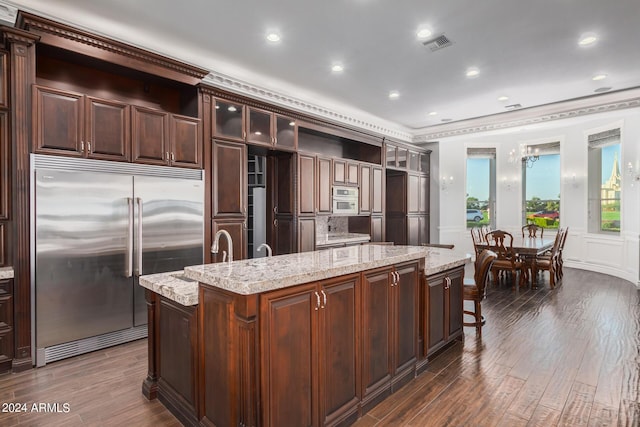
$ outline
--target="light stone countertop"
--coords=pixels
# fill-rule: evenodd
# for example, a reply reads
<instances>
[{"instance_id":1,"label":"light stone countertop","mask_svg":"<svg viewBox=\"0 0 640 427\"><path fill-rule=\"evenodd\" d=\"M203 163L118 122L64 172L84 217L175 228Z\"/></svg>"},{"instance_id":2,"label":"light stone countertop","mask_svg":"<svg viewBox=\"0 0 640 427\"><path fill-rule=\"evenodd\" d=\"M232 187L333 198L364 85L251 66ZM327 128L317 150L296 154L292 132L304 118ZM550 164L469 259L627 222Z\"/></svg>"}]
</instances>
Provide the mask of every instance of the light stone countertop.
<instances>
[{"instance_id":1,"label":"light stone countertop","mask_svg":"<svg viewBox=\"0 0 640 427\"><path fill-rule=\"evenodd\" d=\"M358 243L369 242L370 238L370 234L356 233L338 233L334 234L330 233L329 234L322 236L316 240L316 246L329 245L345 243Z\"/></svg>"},{"instance_id":2,"label":"light stone countertop","mask_svg":"<svg viewBox=\"0 0 640 427\"><path fill-rule=\"evenodd\" d=\"M427 276L468 263L470 259L468 255L462 255L452 250L413 246L367 245L357 245L348 247L246 260L186 267L184 272L180 271L142 276L139 281L142 286L186 306L198 304L198 281L239 294L249 295L330 278L418 259L424 257Z\"/></svg>"},{"instance_id":3,"label":"light stone countertop","mask_svg":"<svg viewBox=\"0 0 640 427\"><path fill-rule=\"evenodd\" d=\"M0 267L0 279L9 279L14 278L14 272L12 267Z\"/></svg>"}]
</instances>

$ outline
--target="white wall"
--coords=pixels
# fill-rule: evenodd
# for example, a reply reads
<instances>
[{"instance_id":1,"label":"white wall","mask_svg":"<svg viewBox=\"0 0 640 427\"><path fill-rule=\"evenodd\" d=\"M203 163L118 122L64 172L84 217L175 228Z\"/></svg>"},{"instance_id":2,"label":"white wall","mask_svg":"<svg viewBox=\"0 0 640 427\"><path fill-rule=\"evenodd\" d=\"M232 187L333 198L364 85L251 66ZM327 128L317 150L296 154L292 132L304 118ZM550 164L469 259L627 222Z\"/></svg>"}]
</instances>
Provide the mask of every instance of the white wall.
<instances>
[{"instance_id":1,"label":"white wall","mask_svg":"<svg viewBox=\"0 0 640 427\"><path fill-rule=\"evenodd\" d=\"M522 185L520 162L509 163L509 153L511 149L519 150L520 144L560 141L561 175L561 227L570 227L565 249L565 265L609 274L631 281L640 287L640 183L627 174L627 165L630 161L640 174L640 107L565 119L518 128L512 128L444 138L437 142L438 155L432 160L432 180L437 182L432 186L432 209L439 219L439 223L432 225L432 242L449 242L471 253L473 249L469 232L466 228L466 151L468 147L492 147L496 149L497 195L497 228L519 234L521 226ZM604 129L621 126L622 151L620 164L622 177L621 233L617 235L588 233L587 161L588 157L587 135ZM443 176L454 176L453 182L447 184L444 190L439 183Z\"/></svg>"}]
</instances>

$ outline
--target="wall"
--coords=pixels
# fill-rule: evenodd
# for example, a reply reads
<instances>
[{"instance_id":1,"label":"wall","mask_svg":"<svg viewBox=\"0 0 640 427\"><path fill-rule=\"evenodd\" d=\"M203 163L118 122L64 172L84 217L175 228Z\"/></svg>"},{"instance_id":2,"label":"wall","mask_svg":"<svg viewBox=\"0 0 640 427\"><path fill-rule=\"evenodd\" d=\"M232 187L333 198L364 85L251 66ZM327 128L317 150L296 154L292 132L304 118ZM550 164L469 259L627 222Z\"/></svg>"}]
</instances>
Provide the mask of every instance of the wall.
<instances>
[{"instance_id":1,"label":"wall","mask_svg":"<svg viewBox=\"0 0 640 427\"><path fill-rule=\"evenodd\" d=\"M521 226L522 185L521 180L521 164L509 162L509 152L513 149L518 150L520 144L560 141L561 173L561 227L570 227L565 249L565 265L612 275L628 280L640 286L640 253L639 249L640 217L640 183L627 173L626 165L630 162L640 170L640 108L632 108L565 119L532 125L444 138L427 148L438 149L438 156L432 156L432 181L432 205L439 218L439 224L434 224L432 241L453 243L462 250L472 252L472 244L465 220L466 198L466 147L495 147L497 158L496 162L497 184L497 228L519 234ZM612 127L621 126L622 151L620 164L622 177L621 233L617 235L588 233L587 229L588 213L587 180L587 162L588 156L587 135ZM454 176L453 182L447 183L444 190L439 183L442 176Z\"/></svg>"}]
</instances>

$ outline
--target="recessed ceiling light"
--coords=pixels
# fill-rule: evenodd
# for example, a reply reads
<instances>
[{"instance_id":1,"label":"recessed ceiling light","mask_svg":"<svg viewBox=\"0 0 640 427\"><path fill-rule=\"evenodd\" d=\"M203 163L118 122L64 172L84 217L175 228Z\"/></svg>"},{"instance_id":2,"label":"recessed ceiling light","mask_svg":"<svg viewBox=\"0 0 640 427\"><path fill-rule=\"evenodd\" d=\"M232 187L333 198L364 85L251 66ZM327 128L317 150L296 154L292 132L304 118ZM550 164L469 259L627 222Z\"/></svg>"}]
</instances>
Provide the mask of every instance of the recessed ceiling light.
<instances>
[{"instance_id":1,"label":"recessed ceiling light","mask_svg":"<svg viewBox=\"0 0 640 427\"><path fill-rule=\"evenodd\" d=\"M281 36L277 33L275 32L271 32L267 34L266 39L271 43L277 43L281 40Z\"/></svg>"},{"instance_id":2,"label":"recessed ceiling light","mask_svg":"<svg viewBox=\"0 0 640 427\"><path fill-rule=\"evenodd\" d=\"M497 98L497 100L503 102L509 100L509 97L505 96L501 96Z\"/></svg>"},{"instance_id":3,"label":"recessed ceiling light","mask_svg":"<svg viewBox=\"0 0 640 427\"><path fill-rule=\"evenodd\" d=\"M438 114L436 111L432 111L427 114L430 116L434 116Z\"/></svg>"},{"instance_id":4,"label":"recessed ceiling light","mask_svg":"<svg viewBox=\"0 0 640 427\"><path fill-rule=\"evenodd\" d=\"M228 107L228 111L230 112L234 112L238 110L237 109L235 106L232 105Z\"/></svg>"},{"instance_id":5,"label":"recessed ceiling light","mask_svg":"<svg viewBox=\"0 0 640 427\"><path fill-rule=\"evenodd\" d=\"M344 66L340 63L334 63L331 68L331 71L335 73L340 73L344 71Z\"/></svg>"},{"instance_id":6,"label":"recessed ceiling light","mask_svg":"<svg viewBox=\"0 0 640 427\"><path fill-rule=\"evenodd\" d=\"M390 91L388 95L389 99L398 99L400 95L401 94L397 91Z\"/></svg>"},{"instance_id":7,"label":"recessed ceiling light","mask_svg":"<svg viewBox=\"0 0 640 427\"><path fill-rule=\"evenodd\" d=\"M603 80L607 78L607 74L596 74L598 75L594 75L592 78L593 81L598 81Z\"/></svg>"},{"instance_id":8,"label":"recessed ceiling light","mask_svg":"<svg viewBox=\"0 0 640 427\"><path fill-rule=\"evenodd\" d=\"M594 44L598 39L598 38L595 34L591 33L586 33L581 36L578 42L579 46L589 46Z\"/></svg>"},{"instance_id":9,"label":"recessed ceiling light","mask_svg":"<svg viewBox=\"0 0 640 427\"><path fill-rule=\"evenodd\" d=\"M472 67L466 70L466 76L470 78L474 78L478 76L480 72L478 68L476 67Z\"/></svg>"},{"instance_id":10,"label":"recessed ceiling light","mask_svg":"<svg viewBox=\"0 0 640 427\"><path fill-rule=\"evenodd\" d=\"M613 88L611 87L602 87L595 89L594 92L597 93L606 92L611 90Z\"/></svg>"},{"instance_id":11,"label":"recessed ceiling light","mask_svg":"<svg viewBox=\"0 0 640 427\"><path fill-rule=\"evenodd\" d=\"M430 29L426 28L419 28L416 32L416 37L420 40L426 39L432 35L432 31Z\"/></svg>"},{"instance_id":12,"label":"recessed ceiling light","mask_svg":"<svg viewBox=\"0 0 640 427\"><path fill-rule=\"evenodd\" d=\"M289 121L289 126L295 126L295 121L291 121L290 123Z\"/></svg>"}]
</instances>

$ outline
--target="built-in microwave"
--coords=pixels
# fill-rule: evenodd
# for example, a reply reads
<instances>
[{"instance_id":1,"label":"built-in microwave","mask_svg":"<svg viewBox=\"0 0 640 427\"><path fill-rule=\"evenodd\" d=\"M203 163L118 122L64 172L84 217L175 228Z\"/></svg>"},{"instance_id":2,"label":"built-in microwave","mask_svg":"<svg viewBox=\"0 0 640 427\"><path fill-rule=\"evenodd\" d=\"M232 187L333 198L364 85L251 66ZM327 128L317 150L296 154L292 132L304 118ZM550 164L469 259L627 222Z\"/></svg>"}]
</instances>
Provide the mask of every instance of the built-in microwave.
<instances>
[{"instance_id":1,"label":"built-in microwave","mask_svg":"<svg viewBox=\"0 0 640 427\"><path fill-rule=\"evenodd\" d=\"M332 213L338 215L358 215L358 187L352 187L334 186L332 199L333 201L333 209Z\"/></svg>"}]
</instances>

